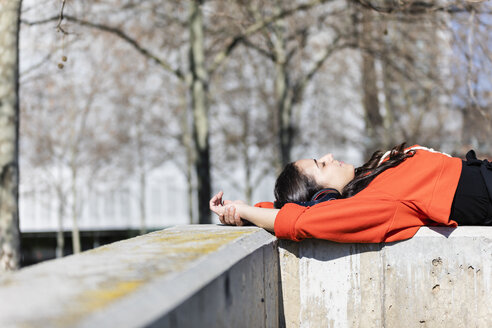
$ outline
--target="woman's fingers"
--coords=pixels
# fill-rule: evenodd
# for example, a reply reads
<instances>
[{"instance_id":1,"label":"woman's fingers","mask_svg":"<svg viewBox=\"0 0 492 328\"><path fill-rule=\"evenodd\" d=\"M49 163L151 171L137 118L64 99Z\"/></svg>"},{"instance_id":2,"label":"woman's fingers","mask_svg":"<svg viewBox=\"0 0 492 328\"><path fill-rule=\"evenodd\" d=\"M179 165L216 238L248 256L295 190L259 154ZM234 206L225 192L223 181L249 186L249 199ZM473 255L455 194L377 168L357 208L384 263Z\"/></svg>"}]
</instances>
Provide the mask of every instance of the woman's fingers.
<instances>
[{"instance_id":1,"label":"woman's fingers","mask_svg":"<svg viewBox=\"0 0 492 328\"><path fill-rule=\"evenodd\" d=\"M244 225L244 221L241 218L238 210L233 206L231 206L227 212L227 220L228 224L233 225L239 226L243 226Z\"/></svg>"},{"instance_id":2,"label":"woman's fingers","mask_svg":"<svg viewBox=\"0 0 492 328\"><path fill-rule=\"evenodd\" d=\"M219 219L219 220L221 223L222 224L226 224L225 220L224 219L224 215L218 215Z\"/></svg>"},{"instance_id":3,"label":"woman's fingers","mask_svg":"<svg viewBox=\"0 0 492 328\"><path fill-rule=\"evenodd\" d=\"M213 196L209 203L210 208L212 211L212 207L222 205L222 199L223 193L224 192L220 191L215 195Z\"/></svg>"},{"instance_id":4,"label":"woman's fingers","mask_svg":"<svg viewBox=\"0 0 492 328\"><path fill-rule=\"evenodd\" d=\"M225 207L224 216L224 221L229 225L237 225L236 220L236 216L239 216L234 206L227 206Z\"/></svg>"},{"instance_id":5,"label":"woman's fingers","mask_svg":"<svg viewBox=\"0 0 492 328\"><path fill-rule=\"evenodd\" d=\"M228 206L227 209L225 216L225 221L230 225L234 225L234 224L235 206Z\"/></svg>"},{"instance_id":6,"label":"woman's fingers","mask_svg":"<svg viewBox=\"0 0 492 328\"><path fill-rule=\"evenodd\" d=\"M243 221L242 221L238 212L236 210L234 217L235 225L237 226L241 226L243 225Z\"/></svg>"},{"instance_id":7,"label":"woman's fingers","mask_svg":"<svg viewBox=\"0 0 492 328\"><path fill-rule=\"evenodd\" d=\"M224 207L223 216L223 224L229 224L228 214L229 208L230 207Z\"/></svg>"},{"instance_id":8,"label":"woman's fingers","mask_svg":"<svg viewBox=\"0 0 492 328\"><path fill-rule=\"evenodd\" d=\"M223 224L228 224L225 222L224 213L224 208L222 200L223 193L221 190L220 192L213 196L210 201L209 203L209 207L211 211L218 215L219 221Z\"/></svg>"},{"instance_id":9,"label":"woman's fingers","mask_svg":"<svg viewBox=\"0 0 492 328\"><path fill-rule=\"evenodd\" d=\"M239 213L233 203L243 203L238 201L222 200L223 192L219 191L217 194L212 197L209 203L210 210L217 214L220 222L223 224L240 226L245 225L243 221L240 217Z\"/></svg>"}]
</instances>

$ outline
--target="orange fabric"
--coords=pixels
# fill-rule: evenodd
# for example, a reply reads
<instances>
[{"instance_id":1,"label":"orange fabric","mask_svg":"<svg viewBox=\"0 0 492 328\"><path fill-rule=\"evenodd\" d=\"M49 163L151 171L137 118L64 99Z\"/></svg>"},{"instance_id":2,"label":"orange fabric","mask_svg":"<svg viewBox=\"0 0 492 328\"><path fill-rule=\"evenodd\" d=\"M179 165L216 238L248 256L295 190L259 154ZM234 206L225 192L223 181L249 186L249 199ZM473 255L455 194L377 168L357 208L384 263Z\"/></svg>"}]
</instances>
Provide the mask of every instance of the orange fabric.
<instances>
[{"instance_id":1,"label":"orange fabric","mask_svg":"<svg viewBox=\"0 0 492 328\"><path fill-rule=\"evenodd\" d=\"M274 225L275 235L280 238L292 239L297 241L307 238L315 238L324 239L340 242L389 242L411 238L418 230L421 225L433 225L458 226L455 221L449 220L450 210L461 172L461 160L438 153L425 150L417 150L414 156L407 159L396 167L388 169L375 178L366 188L351 198L330 201L321 203L311 207L305 207L295 204L287 204L278 213Z\"/></svg>"},{"instance_id":2,"label":"orange fabric","mask_svg":"<svg viewBox=\"0 0 492 328\"><path fill-rule=\"evenodd\" d=\"M274 208L273 202L259 202L254 205L255 207L266 208Z\"/></svg>"}]
</instances>

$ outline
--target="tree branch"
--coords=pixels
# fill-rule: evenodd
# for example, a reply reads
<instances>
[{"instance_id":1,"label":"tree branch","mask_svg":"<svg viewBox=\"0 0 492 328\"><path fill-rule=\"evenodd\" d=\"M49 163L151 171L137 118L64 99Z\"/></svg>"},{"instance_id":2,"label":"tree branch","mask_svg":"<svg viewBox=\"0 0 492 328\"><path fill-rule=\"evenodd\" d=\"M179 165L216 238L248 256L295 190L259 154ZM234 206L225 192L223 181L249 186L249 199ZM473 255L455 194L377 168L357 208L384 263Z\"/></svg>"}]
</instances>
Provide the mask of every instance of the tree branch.
<instances>
[{"instance_id":1,"label":"tree branch","mask_svg":"<svg viewBox=\"0 0 492 328\"><path fill-rule=\"evenodd\" d=\"M238 35L230 38L229 41L223 51L219 52L215 57L208 74L212 75L216 70L230 54L239 43L249 36L250 36L261 30L270 24L280 19L284 18L293 14L300 11L306 11L310 9L319 4L327 2L332 0L312 0L312 1L297 6L292 8L283 10L276 14L257 22L246 29L245 31Z\"/></svg>"},{"instance_id":2,"label":"tree branch","mask_svg":"<svg viewBox=\"0 0 492 328\"><path fill-rule=\"evenodd\" d=\"M59 17L58 22L56 27L58 31L62 32L63 34L67 34L67 33L61 26L62 22L64 18L64 9L66 4L66 0L62 0L62 2Z\"/></svg>"},{"instance_id":3,"label":"tree branch","mask_svg":"<svg viewBox=\"0 0 492 328\"><path fill-rule=\"evenodd\" d=\"M392 6L379 6L374 4L369 0L351 0L356 4L368 9L385 14L392 14L399 13L413 15L420 15L440 11L452 14L457 13L468 12L475 8L478 5L486 1L484 0L476 0L472 2L467 2L464 5L458 2L443 6L435 5L430 1L417 0L406 2L402 2L402 5ZM484 11L481 13L492 13L489 11Z\"/></svg>"},{"instance_id":4,"label":"tree branch","mask_svg":"<svg viewBox=\"0 0 492 328\"><path fill-rule=\"evenodd\" d=\"M134 39L121 30L120 29L102 24L89 22L70 15L64 15L63 18L67 20L75 23L80 25L100 30L114 35L130 44L131 46L144 56L152 60L160 66L166 70L174 75L181 80L185 80L185 76L181 70L172 68L171 65L162 59L159 58L150 51L142 46ZM33 22L22 20L21 23L31 26L44 24L55 21L60 19L60 16L55 16L37 21L31 21Z\"/></svg>"},{"instance_id":5,"label":"tree branch","mask_svg":"<svg viewBox=\"0 0 492 328\"><path fill-rule=\"evenodd\" d=\"M242 42L248 47L252 48L265 57L273 61L275 61L275 55L267 50L264 49L254 44L247 39L245 37Z\"/></svg>"},{"instance_id":6,"label":"tree branch","mask_svg":"<svg viewBox=\"0 0 492 328\"><path fill-rule=\"evenodd\" d=\"M311 80L323 65L326 60L337 50L348 47L352 47L356 45L350 43L343 45L338 45L339 40L341 39L341 35L338 35L335 39L325 51L325 53L316 61L311 69L296 83L294 88L293 103L296 103L299 99L299 98L308 82Z\"/></svg>"}]
</instances>

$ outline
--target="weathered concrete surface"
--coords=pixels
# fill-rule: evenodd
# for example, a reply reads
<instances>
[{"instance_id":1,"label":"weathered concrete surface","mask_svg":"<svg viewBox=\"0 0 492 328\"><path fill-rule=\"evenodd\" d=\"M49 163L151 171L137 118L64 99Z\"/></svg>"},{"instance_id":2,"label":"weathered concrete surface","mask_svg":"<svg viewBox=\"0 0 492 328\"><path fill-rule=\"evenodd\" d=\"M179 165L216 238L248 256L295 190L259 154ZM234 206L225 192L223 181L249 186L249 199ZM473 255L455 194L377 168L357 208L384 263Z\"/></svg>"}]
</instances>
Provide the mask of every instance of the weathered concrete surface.
<instances>
[{"instance_id":1,"label":"weathered concrete surface","mask_svg":"<svg viewBox=\"0 0 492 328\"><path fill-rule=\"evenodd\" d=\"M227 227L211 225L172 228L105 246L82 254L48 262L0 277L0 327L284 327L492 327L492 227L422 228L411 240L386 244L341 244L319 240L307 240L300 243L280 241L264 230L254 227Z\"/></svg>"},{"instance_id":2,"label":"weathered concrete surface","mask_svg":"<svg viewBox=\"0 0 492 328\"><path fill-rule=\"evenodd\" d=\"M286 327L487 327L492 327L492 227L429 228L423 227L411 240L386 244L341 244L317 240L307 240L298 244L282 240L279 245L284 317Z\"/></svg>"},{"instance_id":3,"label":"weathered concrete surface","mask_svg":"<svg viewBox=\"0 0 492 328\"><path fill-rule=\"evenodd\" d=\"M0 278L0 327L128 327L159 326L207 326L211 327L250 326L276 326L278 322L278 259L274 236L257 227L225 227L213 225L172 228L105 246L81 254L43 263Z\"/></svg>"}]
</instances>

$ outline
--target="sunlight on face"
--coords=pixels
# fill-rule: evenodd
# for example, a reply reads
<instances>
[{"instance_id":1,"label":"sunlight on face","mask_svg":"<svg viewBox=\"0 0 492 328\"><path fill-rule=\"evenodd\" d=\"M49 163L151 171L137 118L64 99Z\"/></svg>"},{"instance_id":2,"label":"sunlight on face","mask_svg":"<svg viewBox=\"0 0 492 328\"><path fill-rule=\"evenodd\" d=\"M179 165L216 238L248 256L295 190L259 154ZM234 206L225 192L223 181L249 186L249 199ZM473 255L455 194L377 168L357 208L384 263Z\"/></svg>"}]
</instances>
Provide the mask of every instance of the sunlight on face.
<instances>
[{"instance_id":1,"label":"sunlight on face","mask_svg":"<svg viewBox=\"0 0 492 328\"><path fill-rule=\"evenodd\" d=\"M302 159L295 162L295 165L305 174L311 177L320 185L324 188L333 188L341 192L346 185L354 178L354 166L343 162L336 161L331 154L327 154L318 159Z\"/></svg>"}]
</instances>

